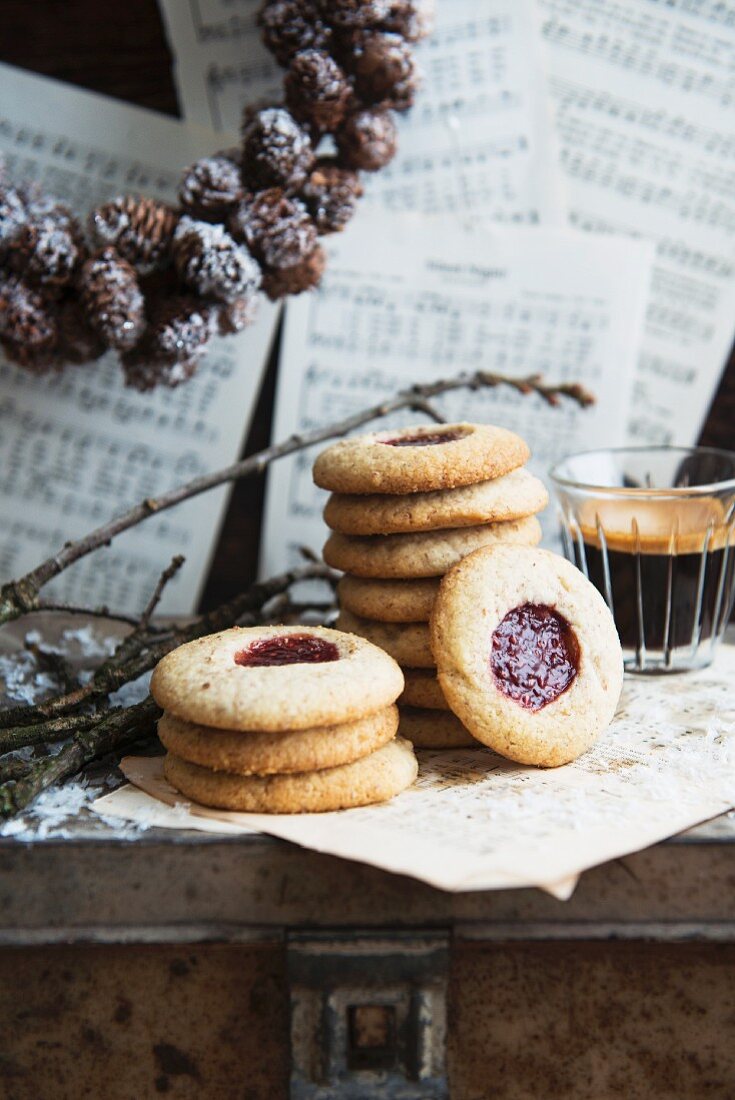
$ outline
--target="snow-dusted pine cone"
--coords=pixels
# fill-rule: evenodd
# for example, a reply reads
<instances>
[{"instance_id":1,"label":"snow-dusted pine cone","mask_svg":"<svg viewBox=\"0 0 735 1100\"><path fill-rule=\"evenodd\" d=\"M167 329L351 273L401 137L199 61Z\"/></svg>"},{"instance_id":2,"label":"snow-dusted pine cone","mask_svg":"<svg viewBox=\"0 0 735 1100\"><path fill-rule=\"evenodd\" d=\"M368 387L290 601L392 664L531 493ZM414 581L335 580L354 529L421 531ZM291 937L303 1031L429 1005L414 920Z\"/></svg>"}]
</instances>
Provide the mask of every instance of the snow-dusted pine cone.
<instances>
[{"instance_id":1,"label":"snow-dusted pine cone","mask_svg":"<svg viewBox=\"0 0 735 1100\"><path fill-rule=\"evenodd\" d=\"M354 214L358 200L364 192L358 173L350 169L342 168L326 158L321 158L314 167L300 194L313 220L320 235L341 231Z\"/></svg>"},{"instance_id":2,"label":"snow-dusted pine cone","mask_svg":"<svg viewBox=\"0 0 735 1100\"><path fill-rule=\"evenodd\" d=\"M239 243L220 225L215 225L183 216L177 226L172 246L175 268L183 283L205 298L212 298L222 302L233 302L239 298L253 296L259 288L261 279L260 267L245 245Z\"/></svg>"},{"instance_id":3,"label":"snow-dusted pine cone","mask_svg":"<svg viewBox=\"0 0 735 1100\"><path fill-rule=\"evenodd\" d=\"M36 373L43 373L58 365L56 353L60 335L57 310L53 302L49 302L40 291L29 286L16 277L10 276L0 279L0 342L9 358L20 365Z\"/></svg>"},{"instance_id":4,"label":"snow-dusted pine cone","mask_svg":"<svg viewBox=\"0 0 735 1100\"><path fill-rule=\"evenodd\" d=\"M10 265L23 279L32 284L41 286L51 291L67 286L73 279L76 271L84 256L84 247L80 230L65 208L61 208L58 216L47 215L25 222L10 248Z\"/></svg>"},{"instance_id":5,"label":"snow-dusted pine cone","mask_svg":"<svg viewBox=\"0 0 735 1100\"><path fill-rule=\"evenodd\" d=\"M378 27L390 16L391 6L391 0L319 0L319 6L324 18L336 27L348 30L359 28Z\"/></svg>"},{"instance_id":6,"label":"snow-dusted pine cone","mask_svg":"<svg viewBox=\"0 0 735 1100\"><path fill-rule=\"evenodd\" d=\"M284 268L301 263L313 250L317 242L316 228L305 207L300 201L287 197L282 189L273 188L257 194L242 204L233 214L228 224L233 237L244 242L257 259L267 268Z\"/></svg>"},{"instance_id":7,"label":"snow-dusted pine cone","mask_svg":"<svg viewBox=\"0 0 735 1100\"><path fill-rule=\"evenodd\" d=\"M80 301L90 326L97 332L107 346L121 350L127 350L135 346L144 331L146 323L145 302L134 268L112 248L107 248L85 262L79 276Z\"/></svg>"},{"instance_id":8,"label":"snow-dusted pine cone","mask_svg":"<svg viewBox=\"0 0 735 1100\"><path fill-rule=\"evenodd\" d=\"M274 269L264 272L263 281L263 289L269 298L275 301L290 295L295 295L314 288L318 285L321 280L326 264L325 254L321 246L317 245L310 255L297 265L280 269Z\"/></svg>"},{"instance_id":9,"label":"snow-dusted pine cone","mask_svg":"<svg viewBox=\"0 0 735 1100\"><path fill-rule=\"evenodd\" d=\"M394 33L369 31L355 36L349 63L350 72L354 75L356 95L366 104L379 104L401 111L409 109L413 104L418 84L417 70L412 47L399 35Z\"/></svg>"},{"instance_id":10,"label":"snow-dusted pine cone","mask_svg":"<svg viewBox=\"0 0 735 1100\"><path fill-rule=\"evenodd\" d=\"M225 220L228 213L244 196L244 189L239 165L223 155L217 155L200 159L183 172L179 192L179 198L184 211L201 220L216 222Z\"/></svg>"},{"instance_id":11,"label":"snow-dusted pine cone","mask_svg":"<svg viewBox=\"0 0 735 1100\"><path fill-rule=\"evenodd\" d=\"M281 66L287 67L291 58L298 52L305 49L329 50L332 36L332 32L327 22L320 17L317 5L313 0L270 0L261 9L258 18L264 44Z\"/></svg>"},{"instance_id":12,"label":"snow-dusted pine cone","mask_svg":"<svg viewBox=\"0 0 735 1100\"><path fill-rule=\"evenodd\" d=\"M217 311L193 297L181 296L152 304L150 323L142 339L134 349L123 354L122 361L126 384L145 392L161 384L173 388L189 379L195 372L207 342L217 332Z\"/></svg>"},{"instance_id":13,"label":"snow-dusted pine cone","mask_svg":"<svg viewBox=\"0 0 735 1100\"><path fill-rule=\"evenodd\" d=\"M257 112L253 117L247 116L243 132L243 170L246 180L255 191L276 186L296 191L304 181L314 161L314 153L309 136L285 108L269 108Z\"/></svg>"},{"instance_id":14,"label":"snow-dusted pine cone","mask_svg":"<svg viewBox=\"0 0 735 1100\"><path fill-rule=\"evenodd\" d=\"M166 204L156 200L131 196L121 196L93 211L90 218L90 231L97 246L101 248L111 246L143 276L167 265L170 260L170 246L178 218L176 211Z\"/></svg>"},{"instance_id":15,"label":"snow-dusted pine cone","mask_svg":"<svg viewBox=\"0 0 735 1100\"><path fill-rule=\"evenodd\" d=\"M353 112L348 116L335 135L340 164L357 170L376 171L388 164L397 151L397 134L394 120L390 111L383 109L364 109Z\"/></svg>"},{"instance_id":16,"label":"snow-dusted pine cone","mask_svg":"<svg viewBox=\"0 0 735 1100\"><path fill-rule=\"evenodd\" d=\"M385 29L400 34L409 41L416 42L428 36L434 28L436 8L435 0L393 0L390 6L390 12L384 24Z\"/></svg>"},{"instance_id":17,"label":"snow-dusted pine cone","mask_svg":"<svg viewBox=\"0 0 735 1100\"><path fill-rule=\"evenodd\" d=\"M345 75L337 63L328 54L311 49L299 52L293 57L284 82L286 101L292 115L301 122L322 131L332 132L344 117L351 94L351 88Z\"/></svg>"}]
</instances>

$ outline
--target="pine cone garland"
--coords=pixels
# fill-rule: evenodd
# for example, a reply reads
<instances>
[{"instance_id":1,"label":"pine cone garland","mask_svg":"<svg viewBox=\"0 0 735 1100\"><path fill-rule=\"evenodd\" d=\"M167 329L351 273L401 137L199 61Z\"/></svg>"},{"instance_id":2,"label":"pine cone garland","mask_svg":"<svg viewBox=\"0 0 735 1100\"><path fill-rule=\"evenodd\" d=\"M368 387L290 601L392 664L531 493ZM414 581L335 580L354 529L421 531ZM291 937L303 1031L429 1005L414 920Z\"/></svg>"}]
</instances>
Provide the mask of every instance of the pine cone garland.
<instances>
[{"instance_id":1,"label":"pine cone garland","mask_svg":"<svg viewBox=\"0 0 735 1100\"><path fill-rule=\"evenodd\" d=\"M395 154L397 147L397 131L391 112L383 109L364 109L350 113L335 135L340 164L353 169L369 171L376 171L388 164Z\"/></svg>"},{"instance_id":2,"label":"pine cone garland","mask_svg":"<svg viewBox=\"0 0 735 1100\"><path fill-rule=\"evenodd\" d=\"M245 242L250 251L268 268L284 268L298 264L312 252L317 242L316 228L302 203L286 196L282 189L274 188L259 193L239 207L230 220L229 226L234 237Z\"/></svg>"},{"instance_id":3,"label":"pine cone garland","mask_svg":"<svg viewBox=\"0 0 735 1100\"><path fill-rule=\"evenodd\" d=\"M334 162L324 158L317 163L306 182L300 194L313 220L320 235L341 231L354 214L358 200L363 195L363 189L357 172L337 166Z\"/></svg>"},{"instance_id":4,"label":"pine cone garland","mask_svg":"<svg viewBox=\"0 0 735 1100\"><path fill-rule=\"evenodd\" d=\"M11 276L0 282L0 341L9 358L24 367L37 373L42 373L57 365L56 351L59 340L59 330L58 317L53 302L49 302L38 290Z\"/></svg>"},{"instance_id":5,"label":"pine cone garland","mask_svg":"<svg viewBox=\"0 0 735 1100\"><path fill-rule=\"evenodd\" d=\"M332 32L327 23L319 17L317 6L312 0L272 0L262 6L258 19L264 44L281 66L286 67L297 52L307 49L329 50Z\"/></svg>"},{"instance_id":6,"label":"pine cone garland","mask_svg":"<svg viewBox=\"0 0 735 1100\"><path fill-rule=\"evenodd\" d=\"M333 131L345 115L351 92L350 84L338 64L326 53L312 49L299 52L293 57L284 82L286 102L293 116L298 120L319 130Z\"/></svg>"},{"instance_id":7,"label":"pine cone garland","mask_svg":"<svg viewBox=\"0 0 735 1100\"><path fill-rule=\"evenodd\" d=\"M178 218L177 214L169 205L151 199L122 196L96 209L90 217L90 231L97 246L102 248L111 246L143 276L166 265L170 259L170 245Z\"/></svg>"},{"instance_id":8,"label":"pine cone garland","mask_svg":"<svg viewBox=\"0 0 735 1100\"><path fill-rule=\"evenodd\" d=\"M255 191L277 186L297 191L304 181L314 161L314 154L309 136L296 122L288 111L282 108L270 108L260 111L245 124L243 135L243 169L247 180Z\"/></svg>"},{"instance_id":9,"label":"pine cone garland","mask_svg":"<svg viewBox=\"0 0 735 1100\"><path fill-rule=\"evenodd\" d=\"M180 221L174 236L173 251L175 268L183 282L203 297L210 297L226 303L254 295L260 286L261 276L259 265L244 245L237 243L221 225L213 225L184 216Z\"/></svg>"},{"instance_id":10,"label":"pine cone garland","mask_svg":"<svg viewBox=\"0 0 735 1100\"><path fill-rule=\"evenodd\" d=\"M360 28L377 27L389 17L391 8L391 0L319 0L319 7L325 19L329 21L334 27L349 30Z\"/></svg>"},{"instance_id":11,"label":"pine cone garland","mask_svg":"<svg viewBox=\"0 0 735 1100\"><path fill-rule=\"evenodd\" d=\"M211 157L203 158L191 165L183 174L179 191L180 202L185 211L203 221L222 222L229 212L245 195L239 166L222 154Z\"/></svg>"},{"instance_id":12,"label":"pine cone garland","mask_svg":"<svg viewBox=\"0 0 735 1100\"><path fill-rule=\"evenodd\" d=\"M379 104L401 111L409 109L413 104L418 83L415 59L411 47L400 35L386 32L366 32L355 37L349 69L354 74L356 94L365 104Z\"/></svg>"},{"instance_id":13,"label":"pine cone garland","mask_svg":"<svg viewBox=\"0 0 735 1100\"><path fill-rule=\"evenodd\" d=\"M26 221L12 245L10 251L10 266L29 283L42 286L52 291L68 285L72 280L76 270L83 258L83 244L80 230L71 217L64 217L68 212L62 208L58 218L48 215L38 220Z\"/></svg>"},{"instance_id":14,"label":"pine cone garland","mask_svg":"<svg viewBox=\"0 0 735 1100\"><path fill-rule=\"evenodd\" d=\"M145 302L134 268L111 248L106 248L84 264L79 277L80 302L90 325L108 347L124 350L134 347L145 329Z\"/></svg>"}]
</instances>

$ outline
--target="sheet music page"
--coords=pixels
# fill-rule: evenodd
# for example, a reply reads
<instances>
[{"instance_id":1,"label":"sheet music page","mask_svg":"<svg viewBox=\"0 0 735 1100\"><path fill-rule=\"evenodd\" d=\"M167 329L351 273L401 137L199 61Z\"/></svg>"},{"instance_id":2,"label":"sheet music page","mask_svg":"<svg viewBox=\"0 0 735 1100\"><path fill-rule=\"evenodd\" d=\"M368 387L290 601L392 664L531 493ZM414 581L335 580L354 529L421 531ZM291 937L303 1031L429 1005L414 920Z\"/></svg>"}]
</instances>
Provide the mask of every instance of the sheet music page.
<instances>
[{"instance_id":1,"label":"sheet music page","mask_svg":"<svg viewBox=\"0 0 735 1100\"><path fill-rule=\"evenodd\" d=\"M85 366L68 367L62 374L37 378L0 358L0 583L23 574L70 540L81 536L141 500L236 459L249 424L277 318L277 310L263 300L257 322L239 335L211 344L197 377L179 388L142 394L124 386L122 371L111 355ZM14 178L35 178L83 218L94 205L125 191L174 200L182 167L218 146L215 134L6 66L0 66L0 149ZM162 609L182 613L193 609L217 536L228 492L224 489L207 493L139 526L66 571L46 591L60 600L134 611L145 604L159 575L174 554L185 554L187 562L167 591Z\"/></svg>"},{"instance_id":2,"label":"sheet music page","mask_svg":"<svg viewBox=\"0 0 735 1100\"><path fill-rule=\"evenodd\" d=\"M551 79L572 223L582 229L647 237L656 243L656 260L628 435L634 443L695 443L735 334L735 4L704 0L541 0L545 36L550 52Z\"/></svg>"},{"instance_id":3,"label":"sheet music page","mask_svg":"<svg viewBox=\"0 0 735 1100\"><path fill-rule=\"evenodd\" d=\"M390 209L464 214L478 210L493 221L515 223L560 222L564 216L561 200L561 174L553 141L543 49L535 4L528 0L438 0L435 32L416 46L416 56L424 78L412 111L398 118L400 150L392 164L379 173L365 174L366 201L381 202ZM283 72L262 45L255 19L259 0L159 0L176 62L175 76L184 117L222 129L238 130L244 106L260 99L281 100Z\"/></svg>"},{"instance_id":4,"label":"sheet music page","mask_svg":"<svg viewBox=\"0 0 735 1100\"><path fill-rule=\"evenodd\" d=\"M420 768L417 782L389 803L328 813L277 815L234 813L206 808L184 800L163 778L162 758L128 757L120 765L127 779L153 797L147 807L135 788L123 788L99 799L91 808L100 813L145 823L166 821L161 802L173 808L166 823L175 828L197 827L200 821L265 832L309 848L410 876L449 892L539 886L563 899L570 895L579 872L637 851L726 811L735 804L735 708L731 684L735 671L735 647L724 646L712 668L675 677L627 677L617 714L597 744L573 763L552 770L516 765L483 748L419 753Z\"/></svg>"},{"instance_id":5,"label":"sheet music page","mask_svg":"<svg viewBox=\"0 0 735 1100\"><path fill-rule=\"evenodd\" d=\"M365 179L367 199L381 200L390 210L416 210L426 213L480 213L493 222L522 224L557 223L564 219L561 178L549 107L545 56L535 5L529 0L438 0L436 27L432 35L418 45L416 53L424 79L413 108L407 115L399 116L399 151L391 165Z\"/></svg>"},{"instance_id":6,"label":"sheet music page","mask_svg":"<svg viewBox=\"0 0 735 1100\"><path fill-rule=\"evenodd\" d=\"M174 58L174 75L182 114L187 120L210 126L217 131L239 132L243 107L263 99L273 102L282 101L283 71L262 44L256 18L261 0L158 0Z\"/></svg>"},{"instance_id":7,"label":"sheet music page","mask_svg":"<svg viewBox=\"0 0 735 1100\"><path fill-rule=\"evenodd\" d=\"M622 442L650 270L651 248L644 243L545 228L502 227L460 232L419 216L360 218L341 235L328 239L329 265L320 291L289 302L281 351L273 439L340 419L418 381L426 382L479 368L518 376L541 372L549 381L579 381L594 392L599 402L587 411L566 400L557 409L505 387L477 392L459 391L436 402L451 420L489 421L514 429L527 439L534 453L531 467L544 476L552 462L570 451ZM269 470L262 563L265 576L293 563L302 544L319 552L327 534L320 517L327 495L312 485L311 466L319 447L276 462ZM403 410L380 425L423 422L422 415ZM549 508L550 530L557 527Z\"/></svg>"}]
</instances>

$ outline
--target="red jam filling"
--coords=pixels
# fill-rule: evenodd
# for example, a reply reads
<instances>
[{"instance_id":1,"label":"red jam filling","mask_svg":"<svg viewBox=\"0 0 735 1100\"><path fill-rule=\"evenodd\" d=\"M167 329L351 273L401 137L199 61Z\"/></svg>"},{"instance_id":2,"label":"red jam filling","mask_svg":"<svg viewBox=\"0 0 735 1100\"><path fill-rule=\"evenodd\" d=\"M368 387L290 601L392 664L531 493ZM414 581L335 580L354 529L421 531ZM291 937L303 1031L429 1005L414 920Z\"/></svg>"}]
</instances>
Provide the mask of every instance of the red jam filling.
<instances>
[{"instance_id":1,"label":"red jam filling","mask_svg":"<svg viewBox=\"0 0 735 1100\"><path fill-rule=\"evenodd\" d=\"M549 606L527 603L510 610L493 632L490 664L496 682L501 691L526 709L537 711L556 699L567 690L577 675L579 663L579 646L571 626L565 618Z\"/></svg>"},{"instance_id":2,"label":"red jam filling","mask_svg":"<svg viewBox=\"0 0 735 1100\"><path fill-rule=\"evenodd\" d=\"M334 643L309 634L288 634L255 641L247 648L235 654L234 660L237 665L254 667L279 666L300 663L321 663L339 660L339 651Z\"/></svg>"},{"instance_id":3,"label":"red jam filling","mask_svg":"<svg viewBox=\"0 0 735 1100\"><path fill-rule=\"evenodd\" d=\"M414 436L406 436L380 441L387 445L398 447L405 447L407 446L418 447L430 446L452 442L462 438L465 433L461 431L447 431L445 432L428 433Z\"/></svg>"}]
</instances>

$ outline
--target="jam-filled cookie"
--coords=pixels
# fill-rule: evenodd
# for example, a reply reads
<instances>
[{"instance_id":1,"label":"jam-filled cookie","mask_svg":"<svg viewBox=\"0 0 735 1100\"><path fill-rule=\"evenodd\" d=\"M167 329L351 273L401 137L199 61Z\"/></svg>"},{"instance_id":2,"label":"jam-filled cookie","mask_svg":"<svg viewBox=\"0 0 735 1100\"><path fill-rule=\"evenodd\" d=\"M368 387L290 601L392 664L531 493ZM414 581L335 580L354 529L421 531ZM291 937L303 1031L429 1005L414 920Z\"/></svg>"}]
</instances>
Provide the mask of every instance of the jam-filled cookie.
<instances>
[{"instance_id":1,"label":"jam-filled cookie","mask_svg":"<svg viewBox=\"0 0 735 1100\"><path fill-rule=\"evenodd\" d=\"M574 759L590 747L612 719L623 682L622 650L611 614L598 590L567 560L541 549L501 546L476 551L453 568L442 581L431 619L431 638L440 684L453 711L476 738L515 762L555 767Z\"/></svg>"},{"instance_id":2,"label":"jam-filled cookie","mask_svg":"<svg viewBox=\"0 0 735 1100\"><path fill-rule=\"evenodd\" d=\"M350 721L382 709L393 703L403 689L403 676L397 663L386 653L360 637L325 628L308 626L266 626L249 628L232 628L185 644L165 656L157 666L151 682L151 694L165 711L187 721L221 729L274 731L295 730Z\"/></svg>"},{"instance_id":3,"label":"jam-filled cookie","mask_svg":"<svg viewBox=\"0 0 735 1100\"><path fill-rule=\"evenodd\" d=\"M394 737L398 727L398 708L391 706L351 722L280 732L246 731L231 731L206 727L164 714L158 722L158 736L164 746L173 754L189 762L218 771L223 771L241 775L303 772L335 767L358 759L375 751Z\"/></svg>"},{"instance_id":4,"label":"jam-filled cookie","mask_svg":"<svg viewBox=\"0 0 735 1100\"><path fill-rule=\"evenodd\" d=\"M500 477L521 466L528 460L530 453L526 443L514 433L499 427L465 423L413 427L375 432L341 441L329 447L316 458L313 470L314 481L320 487L337 493L358 494L401 494L450 489Z\"/></svg>"},{"instance_id":5,"label":"jam-filled cookie","mask_svg":"<svg viewBox=\"0 0 735 1100\"><path fill-rule=\"evenodd\" d=\"M324 520L331 529L347 535L375 535L465 527L517 519L540 512L548 504L548 494L542 482L524 469L516 469L502 477L452 489L397 495L376 495L332 494L324 508Z\"/></svg>"},{"instance_id":6,"label":"jam-filled cookie","mask_svg":"<svg viewBox=\"0 0 735 1100\"><path fill-rule=\"evenodd\" d=\"M387 623L358 617L343 609L338 616L336 623L337 629L357 634L383 649L400 664L415 668L433 668L435 664L430 645L429 628L427 622L411 623Z\"/></svg>"},{"instance_id":7,"label":"jam-filled cookie","mask_svg":"<svg viewBox=\"0 0 735 1100\"><path fill-rule=\"evenodd\" d=\"M401 737L393 739L376 751L353 762L332 768L293 774L261 776L246 776L214 771L189 762L169 752L164 761L164 774L171 784L186 797L207 806L234 811L261 813L281 813L324 812L366 805L390 799L411 785L416 778L418 766L411 744Z\"/></svg>"},{"instance_id":8,"label":"jam-filled cookie","mask_svg":"<svg viewBox=\"0 0 735 1100\"><path fill-rule=\"evenodd\" d=\"M457 716L451 712L407 707L401 707L401 713L399 729L400 735L411 741L415 748L434 749L467 748L481 748L478 742L463 725Z\"/></svg>"},{"instance_id":9,"label":"jam-filled cookie","mask_svg":"<svg viewBox=\"0 0 735 1100\"><path fill-rule=\"evenodd\" d=\"M527 517L519 520L452 530L442 530L380 536L351 536L332 533L323 548L323 558L330 566L361 577L388 579L409 579L441 576L460 560L478 548L503 542L524 545L536 545L541 539L541 526L535 517Z\"/></svg>"},{"instance_id":10,"label":"jam-filled cookie","mask_svg":"<svg viewBox=\"0 0 735 1100\"><path fill-rule=\"evenodd\" d=\"M408 580L387 580L366 578L344 575L338 585L338 595L340 606L359 616L386 622L428 622L440 582L439 577Z\"/></svg>"}]
</instances>

